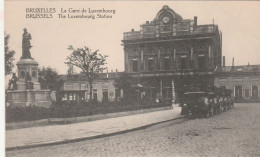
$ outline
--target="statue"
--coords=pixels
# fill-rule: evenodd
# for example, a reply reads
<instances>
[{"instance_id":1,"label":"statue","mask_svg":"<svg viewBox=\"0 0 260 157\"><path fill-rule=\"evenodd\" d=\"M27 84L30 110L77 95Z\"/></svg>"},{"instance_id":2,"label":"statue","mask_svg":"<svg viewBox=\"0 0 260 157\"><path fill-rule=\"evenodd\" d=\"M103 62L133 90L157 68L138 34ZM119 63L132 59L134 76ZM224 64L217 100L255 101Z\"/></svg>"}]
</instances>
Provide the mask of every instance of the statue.
<instances>
[{"instance_id":1,"label":"statue","mask_svg":"<svg viewBox=\"0 0 260 157\"><path fill-rule=\"evenodd\" d=\"M22 55L21 59L32 59L30 51L31 46L32 47L30 43L31 38L31 34L27 32L27 30L25 27L24 30L22 42Z\"/></svg>"},{"instance_id":2,"label":"statue","mask_svg":"<svg viewBox=\"0 0 260 157\"><path fill-rule=\"evenodd\" d=\"M18 78L17 78L15 73L13 73L13 75L11 79L9 81L8 86L8 90L17 90L17 84ZM12 89L11 87L12 85Z\"/></svg>"}]
</instances>

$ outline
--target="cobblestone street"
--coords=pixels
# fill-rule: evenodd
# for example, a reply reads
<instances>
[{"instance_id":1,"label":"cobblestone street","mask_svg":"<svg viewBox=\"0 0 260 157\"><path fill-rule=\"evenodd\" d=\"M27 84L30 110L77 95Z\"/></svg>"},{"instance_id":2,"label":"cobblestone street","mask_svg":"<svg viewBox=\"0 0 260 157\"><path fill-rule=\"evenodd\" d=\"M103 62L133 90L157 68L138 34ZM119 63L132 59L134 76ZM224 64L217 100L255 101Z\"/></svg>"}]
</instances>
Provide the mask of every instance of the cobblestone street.
<instances>
[{"instance_id":1,"label":"cobblestone street","mask_svg":"<svg viewBox=\"0 0 260 157\"><path fill-rule=\"evenodd\" d=\"M205 119L198 119L181 121L179 120L162 123L145 129L128 133L97 139L59 145L12 151L7 151L5 156L20 156L27 157L31 156L35 157L58 156L110 156L260 156L260 104L235 104L235 108L221 114Z\"/></svg>"}]
</instances>

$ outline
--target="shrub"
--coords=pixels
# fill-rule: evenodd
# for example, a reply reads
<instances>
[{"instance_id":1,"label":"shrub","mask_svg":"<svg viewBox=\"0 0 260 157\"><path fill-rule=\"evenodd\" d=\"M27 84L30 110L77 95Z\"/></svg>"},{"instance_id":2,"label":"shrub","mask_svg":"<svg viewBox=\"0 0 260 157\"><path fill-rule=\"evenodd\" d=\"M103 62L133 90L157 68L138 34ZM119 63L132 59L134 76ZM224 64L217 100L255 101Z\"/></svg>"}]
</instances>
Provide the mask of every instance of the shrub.
<instances>
[{"instance_id":1,"label":"shrub","mask_svg":"<svg viewBox=\"0 0 260 157\"><path fill-rule=\"evenodd\" d=\"M142 99L137 100L123 99L113 102L104 102L102 103L95 101L88 102L84 101L74 101L58 102L54 102L49 108L45 108L36 106L20 107L14 106L10 106L6 107L6 122L32 121L41 119L54 118L63 118L76 117L93 115L100 114L129 111L144 109L152 108L156 107L169 106L168 104L164 103L156 103L148 99Z\"/></svg>"}]
</instances>

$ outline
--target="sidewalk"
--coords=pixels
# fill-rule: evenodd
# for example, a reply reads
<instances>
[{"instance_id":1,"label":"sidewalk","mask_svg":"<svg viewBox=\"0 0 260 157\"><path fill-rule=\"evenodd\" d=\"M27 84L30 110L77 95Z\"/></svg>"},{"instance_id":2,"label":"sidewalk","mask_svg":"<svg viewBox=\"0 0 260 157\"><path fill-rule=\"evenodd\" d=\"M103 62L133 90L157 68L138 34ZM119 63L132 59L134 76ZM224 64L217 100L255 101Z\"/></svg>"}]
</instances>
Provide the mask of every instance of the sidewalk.
<instances>
[{"instance_id":1,"label":"sidewalk","mask_svg":"<svg viewBox=\"0 0 260 157\"><path fill-rule=\"evenodd\" d=\"M63 125L52 125L27 128L12 130L6 130L6 150L10 150L18 148L28 148L47 145L52 145L83 140L90 139L112 135L133 130L147 126L157 123L174 119L181 117L180 112L181 111L180 107L174 107L174 109L153 112L128 116L113 118L94 121L78 123Z\"/></svg>"}]
</instances>

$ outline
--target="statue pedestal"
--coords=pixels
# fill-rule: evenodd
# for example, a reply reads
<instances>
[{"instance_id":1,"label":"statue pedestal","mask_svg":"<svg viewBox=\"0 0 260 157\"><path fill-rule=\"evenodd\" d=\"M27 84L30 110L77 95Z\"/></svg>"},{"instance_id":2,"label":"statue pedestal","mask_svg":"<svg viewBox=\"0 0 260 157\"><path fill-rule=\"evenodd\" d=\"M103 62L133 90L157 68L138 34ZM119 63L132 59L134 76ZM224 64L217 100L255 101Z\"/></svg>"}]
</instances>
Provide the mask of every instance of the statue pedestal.
<instances>
[{"instance_id":1,"label":"statue pedestal","mask_svg":"<svg viewBox=\"0 0 260 157\"><path fill-rule=\"evenodd\" d=\"M50 90L24 90L26 91L20 90L8 90L6 94L7 94L7 106L17 106L21 107L32 106L36 106L48 108L52 104L50 100Z\"/></svg>"},{"instance_id":2,"label":"statue pedestal","mask_svg":"<svg viewBox=\"0 0 260 157\"><path fill-rule=\"evenodd\" d=\"M49 108L51 104L50 91L51 90L41 90L40 85L38 81L38 62L37 62L33 59L21 59L17 62L18 74L17 90L7 90L6 95L7 93L7 106L19 106L23 107L30 106L37 106ZM31 77L31 81L33 84L34 89L29 89L27 88L26 75L28 75Z\"/></svg>"},{"instance_id":3,"label":"statue pedestal","mask_svg":"<svg viewBox=\"0 0 260 157\"><path fill-rule=\"evenodd\" d=\"M20 90L27 90L27 85L25 81L23 82L18 82L17 85L17 89ZM41 90L40 85L40 83L38 82L33 82L34 85L33 86L35 90Z\"/></svg>"}]
</instances>

